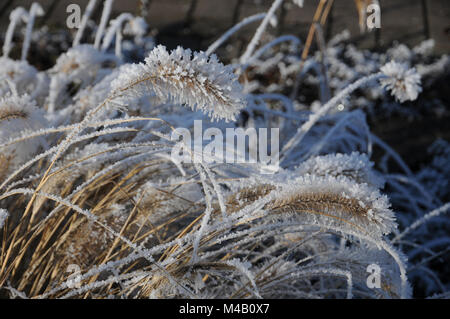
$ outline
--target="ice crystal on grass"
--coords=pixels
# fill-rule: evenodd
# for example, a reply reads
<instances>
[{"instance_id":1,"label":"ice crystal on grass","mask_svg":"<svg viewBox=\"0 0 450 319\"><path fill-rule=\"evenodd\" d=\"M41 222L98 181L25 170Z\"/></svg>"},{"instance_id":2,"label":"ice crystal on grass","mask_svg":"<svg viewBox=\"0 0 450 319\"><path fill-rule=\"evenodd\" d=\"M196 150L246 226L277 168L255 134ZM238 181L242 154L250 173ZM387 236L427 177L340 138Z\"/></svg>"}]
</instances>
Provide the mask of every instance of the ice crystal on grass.
<instances>
[{"instance_id":1,"label":"ice crystal on grass","mask_svg":"<svg viewBox=\"0 0 450 319\"><path fill-rule=\"evenodd\" d=\"M9 214L7 210L3 209L0 208L0 230L2 229L5 224L6 219L8 218Z\"/></svg>"},{"instance_id":2,"label":"ice crystal on grass","mask_svg":"<svg viewBox=\"0 0 450 319\"><path fill-rule=\"evenodd\" d=\"M124 32L126 34L134 35L140 37L144 36L146 33L147 28L148 30L148 25L142 17L135 17L132 19L125 25Z\"/></svg>"},{"instance_id":3,"label":"ice crystal on grass","mask_svg":"<svg viewBox=\"0 0 450 319\"><path fill-rule=\"evenodd\" d=\"M92 45L83 44L70 49L69 51L63 54L57 59L56 64L50 71L51 79L50 83L49 106L49 111L54 111L68 105L72 102L72 97L78 92L85 88L98 82L104 77L110 73L112 68L115 68L119 63L116 57L112 55L99 52Z\"/></svg>"},{"instance_id":4,"label":"ice crystal on grass","mask_svg":"<svg viewBox=\"0 0 450 319\"><path fill-rule=\"evenodd\" d=\"M368 159L367 155L354 152L349 155L340 153L314 157L304 162L297 168L297 172L302 175L311 174L321 176L345 176L359 183L365 183L374 186L378 188L383 186L384 182L381 177L372 170L373 164Z\"/></svg>"},{"instance_id":5,"label":"ice crystal on grass","mask_svg":"<svg viewBox=\"0 0 450 319\"><path fill-rule=\"evenodd\" d=\"M202 52L192 52L188 49L178 48L169 53L164 46L160 45L153 50L143 63L132 65L120 75L111 85L117 93L137 95L147 92L153 92L162 99L172 103L183 104L192 108L202 110L214 119L233 120L244 105L244 99L241 86L231 68L220 63L215 55L208 56Z\"/></svg>"},{"instance_id":6,"label":"ice crystal on grass","mask_svg":"<svg viewBox=\"0 0 450 319\"><path fill-rule=\"evenodd\" d=\"M401 102L404 102L409 100L413 101L413 100L417 99L418 94L422 91L421 85L421 78L415 69L409 69L403 64L393 61L392 61L381 67L381 71L388 77L380 79L381 85L391 92L391 95L395 96L395 98Z\"/></svg>"},{"instance_id":7,"label":"ice crystal on grass","mask_svg":"<svg viewBox=\"0 0 450 319\"><path fill-rule=\"evenodd\" d=\"M0 97L0 141L5 142L14 137L18 136L24 131L29 131L38 130L46 126L47 122L44 117L44 113L40 110L38 108L36 104L28 95L18 96L8 94L3 97ZM21 142L18 146L12 145L2 152L2 156L12 159L15 159L11 162L16 165L25 161L33 154L35 154L39 146L45 146L44 139L38 137L38 138Z\"/></svg>"},{"instance_id":8,"label":"ice crystal on grass","mask_svg":"<svg viewBox=\"0 0 450 319\"><path fill-rule=\"evenodd\" d=\"M18 7L11 11L10 16L10 23L6 32L5 38L3 46L3 57L8 57L10 50L11 52L12 47L12 43L14 32L14 30L19 22L21 21L25 22L27 21L29 16L27 11L23 8L22 7Z\"/></svg>"},{"instance_id":9,"label":"ice crystal on grass","mask_svg":"<svg viewBox=\"0 0 450 319\"><path fill-rule=\"evenodd\" d=\"M4 57L0 57L0 96L3 96L10 91L10 87L9 82L14 84L14 86L18 94L28 94L37 97L46 93L45 87L49 85L40 82L46 82L47 78L38 76L40 73L32 66L25 61L16 61Z\"/></svg>"}]
</instances>

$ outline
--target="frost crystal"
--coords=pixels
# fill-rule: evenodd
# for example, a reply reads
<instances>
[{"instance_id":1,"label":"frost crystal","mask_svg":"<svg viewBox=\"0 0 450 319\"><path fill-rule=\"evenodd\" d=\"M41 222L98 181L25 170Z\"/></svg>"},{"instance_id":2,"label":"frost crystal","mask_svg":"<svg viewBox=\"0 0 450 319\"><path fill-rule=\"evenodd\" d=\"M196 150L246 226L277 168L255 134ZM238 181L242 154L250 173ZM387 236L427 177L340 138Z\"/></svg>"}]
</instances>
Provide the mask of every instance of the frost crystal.
<instances>
[{"instance_id":1,"label":"frost crystal","mask_svg":"<svg viewBox=\"0 0 450 319\"><path fill-rule=\"evenodd\" d=\"M55 65L52 70L53 72L58 73L70 74L76 71L81 69L85 71L93 68L97 69L101 64L109 59L114 60L113 56L100 53L92 46L84 44L72 48L68 51L60 56L57 60Z\"/></svg>"},{"instance_id":2,"label":"frost crystal","mask_svg":"<svg viewBox=\"0 0 450 319\"><path fill-rule=\"evenodd\" d=\"M0 96L4 96L8 92L10 91L10 87L7 81L11 81L14 85L19 94L27 93L32 94L38 85L37 80L37 75L38 73L36 69L25 61L17 61L9 59L10 58L0 57Z\"/></svg>"},{"instance_id":3,"label":"frost crystal","mask_svg":"<svg viewBox=\"0 0 450 319\"><path fill-rule=\"evenodd\" d=\"M50 71L51 77L49 98L50 112L67 104L70 96L67 89L71 86L75 87L79 86L79 89L83 89L88 85L97 81L110 72L109 66L115 67L119 62L113 55L102 53L90 45L83 44L70 49L69 51L63 54L57 59L56 64Z\"/></svg>"},{"instance_id":4,"label":"frost crystal","mask_svg":"<svg viewBox=\"0 0 450 319\"><path fill-rule=\"evenodd\" d=\"M147 32L148 26L144 19L141 17L136 17L132 19L125 25L124 32L124 34L127 34L139 36L145 36L146 32Z\"/></svg>"},{"instance_id":5,"label":"frost crystal","mask_svg":"<svg viewBox=\"0 0 450 319\"><path fill-rule=\"evenodd\" d=\"M8 211L4 209L0 209L0 230L2 229L4 225L6 220L9 215Z\"/></svg>"},{"instance_id":6,"label":"frost crystal","mask_svg":"<svg viewBox=\"0 0 450 319\"><path fill-rule=\"evenodd\" d=\"M45 127L47 123L41 110L37 108L36 103L28 95L18 96L8 94L0 98L0 141L4 142L11 138L16 136L26 130L37 130ZM5 148L0 155L0 164L5 165L3 161L6 157L12 163L16 165L28 159L30 155L35 153L39 146L43 145L44 141L41 137L21 142L18 148L16 144ZM6 169L4 166L2 169Z\"/></svg>"},{"instance_id":7,"label":"frost crystal","mask_svg":"<svg viewBox=\"0 0 450 319\"><path fill-rule=\"evenodd\" d=\"M412 69L408 69L405 64L398 63L393 60L382 67L381 71L388 77L380 79L380 82L383 87L387 88L395 98L401 102L409 100L413 101L417 98L418 94L422 91L421 84L421 78L414 68Z\"/></svg>"},{"instance_id":8,"label":"frost crystal","mask_svg":"<svg viewBox=\"0 0 450 319\"><path fill-rule=\"evenodd\" d=\"M132 65L121 74L112 84L112 88L122 94L129 92L134 96L139 96L144 94L153 93L159 97L173 103L189 105L192 109L199 109L206 113L214 119L234 120L236 116L243 107L243 101L242 88L231 68L220 63L215 55L208 56L203 52L192 52L188 49L178 48L169 53L164 46L160 45L153 50L145 60L145 64L141 63Z\"/></svg>"},{"instance_id":9,"label":"frost crystal","mask_svg":"<svg viewBox=\"0 0 450 319\"><path fill-rule=\"evenodd\" d=\"M360 183L365 183L377 187L382 187L384 183L383 179L379 176L376 175L372 169L373 165L365 154L361 154L357 152L354 152L350 154L331 154L323 156L316 156L304 162L298 167L297 172L301 175L309 174L319 176L335 176L333 177L344 176Z\"/></svg>"}]
</instances>

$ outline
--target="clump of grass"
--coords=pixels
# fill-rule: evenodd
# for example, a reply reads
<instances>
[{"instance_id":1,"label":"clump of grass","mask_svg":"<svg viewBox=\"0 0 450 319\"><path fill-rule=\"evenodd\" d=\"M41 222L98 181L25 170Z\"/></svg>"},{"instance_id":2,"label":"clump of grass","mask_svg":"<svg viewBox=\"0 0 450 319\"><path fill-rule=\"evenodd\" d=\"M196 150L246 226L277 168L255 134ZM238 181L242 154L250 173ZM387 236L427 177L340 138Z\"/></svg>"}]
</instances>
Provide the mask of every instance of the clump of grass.
<instances>
[{"instance_id":1,"label":"clump of grass","mask_svg":"<svg viewBox=\"0 0 450 319\"><path fill-rule=\"evenodd\" d=\"M423 195L415 201L400 185L398 193L410 207L436 208L425 220L446 213L449 207L431 199L396 153L371 134L361 111L336 112L336 107L351 94L364 85L383 83L400 100L415 100L420 90L420 75L403 65L389 64L345 85L327 100L329 71L323 61L308 57L312 37L325 19L333 2L319 2L313 29L305 46L299 48L301 41L292 36L276 40L254 52L281 1L275 0L268 13L246 21L263 20L247 49L236 65L224 66L216 56L179 47L170 53L162 46L153 47L144 63L126 63L121 47L122 36L117 33L115 55L107 50L109 45L99 49L112 1L106 1L102 25L93 45L81 43L83 29L77 35L74 47L59 57L54 68L39 73L25 61L20 62L4 57L0 66L0 78L9 80L8 87L0 85L0 239L0 291L11 297L34 298L350 298L407 298L412 296L412 288L407 276L410 268L401 249L410 242L403 240L422 224L423 219L401 232L387 196L380 191L385 181L392 184L392 173L375 170L370 158L373 143L379 146L405 170L404 179ZM191 129L193 120L206 118L207 123L214 123L224 131L228 122L241 127L279 127L281 132L281 161L279 170L270 176L263 173L259 164L219 163L176 163L170 155L175 143L169 136L176 126ZM280 93L271 93L257 80L275 65L285 67L275 76L285 82L270 84L282 92L301 86L301 79L309 69L315 70L324 103L307 110L294 91L290 98ZM366 267L374 263L386 270L379 290L367 288ZM127 14L111 25L108 38L123 23L138 23ZM214 49L238 29L233 28L216 42ZM292 40L295 48L282 46L285 39ZM134 38L133 47L138 47L145 38ZM331 66L344 68L340 61L331 60ZM13 15L12 24L16 25L18 16Z\"/></svg>"}]
</instances>

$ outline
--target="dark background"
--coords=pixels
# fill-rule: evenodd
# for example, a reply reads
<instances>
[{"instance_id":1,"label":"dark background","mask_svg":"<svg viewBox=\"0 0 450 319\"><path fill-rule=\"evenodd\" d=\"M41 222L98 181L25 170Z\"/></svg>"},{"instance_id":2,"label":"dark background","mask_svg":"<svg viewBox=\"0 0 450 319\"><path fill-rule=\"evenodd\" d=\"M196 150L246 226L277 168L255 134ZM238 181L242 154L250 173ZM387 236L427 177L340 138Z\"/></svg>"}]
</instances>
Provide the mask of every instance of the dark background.
<instances>
[{"instance_id":1,"label":"dark background","mask_svg":"<svg viewBox=\"0 0 450 319\"><path fill-rule=\"evenodd\" d=\"M326 29L327 37L347 29L351 31L353 41L363 48L372 48L377 45L382 47L391 45L394 40L410 45L415 45L428 36L436 40L436 52L440 54L450 52L450 0L380 0L381 10L381 28L376 36L375 31L370 34L360 35L357 11L353 0L335 0L331 17L328 21ZM148 6L147 22L154 33L158 35L161 42L169 46L178 44L195 49L203 49L227 29L237 22L250 15L267 11L273 0L147 0ZM271 28L270 32L297 35L304 40L319 0L305 0L304 8L295 7L290 0L285 0L284 10L278 10L279 24L277 28ZM66 8L69 3L78 3L83 11L89 0L37 0L43 7L46 12L45 17L37 20L37 28L41 24L59 26L64 25L67 17ZM22 6L28 9L33 0L0 0L0 30L6 28L11 10L17 6ZM139 14L142 0L114 0L112 17L123 11ZM258 23L254 23L239 33L241 37L248 37L252 35ZM97 0L96 9L92 18L98 22L101 14L103 0Z\"/></svg>"}]
</instances>

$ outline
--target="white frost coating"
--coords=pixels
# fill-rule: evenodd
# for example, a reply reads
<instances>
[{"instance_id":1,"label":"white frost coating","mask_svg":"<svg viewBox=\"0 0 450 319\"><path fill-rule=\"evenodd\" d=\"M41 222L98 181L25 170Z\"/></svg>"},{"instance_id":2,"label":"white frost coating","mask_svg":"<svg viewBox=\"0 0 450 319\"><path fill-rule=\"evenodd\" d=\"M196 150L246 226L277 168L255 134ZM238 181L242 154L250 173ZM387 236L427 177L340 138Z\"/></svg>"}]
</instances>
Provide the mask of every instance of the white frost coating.
<instances>
[{"instance_id":1,"label":"white frost coating","mask_svg":"<svg viewBox=\"0 0 450 319\"><path fill-rule=\"evenodd\" d=\"M374 186L378 188L383 186L384 182L380 176L374 174L372 161L371 163L366 154L361 154L357 152L353 152L350 154L332 154L314 157L302 163L297 169L298 174L301 175L309 174L323 176L346 176L360 183L366 183Z\"/></svg>"},{"instance_id":2,"label":"white frost coating","mask_svg":"<svg viewBox=\"0 0 450 319\"><path fill-rule=\"evenodd\" d=\"M110 45L115 35L116 35L116 42L121 42L120 39L117 39L117 35L120 34L121 36L121 31L122 25L125 21L129 21L133 19L133 15L129 13L121 13L117 18L110 21L110 27L109 27L103 40L101 51L106 51ZM117 54L117 43L116 45L116 56Z\"/></svg>"},{"instance_id":3,"label":"white frost coating","mask_svg":"<svg viewBox=\"0 0 450 319\"><path fill-rule=\"evenodd\" d=\"M432 53L435 46L435 40L433 39L427 39L429 40L425 40L415 47L413 48L413 52L416 54L421 54L419 55L427 56L431 54Z\"/></svg>"},{"instance_id":4,"label":"white frost coating","mask_svg":"<svg viewBox=\"0 0 450 319\"><path fill-rule=\"evenodd\" d=\"M104 31L110 15L111 10L114 0L105 0L100 23L98 30L97 29L94 45L95 49L99 49L102 37L103 37Z\"/></svg>"},{"instance_id":5,"label":"white frost coating","mask_svg":"<svg viewBox=\"0 0 450 319\"><path fill-rule=\"evenodd\" d=\"M253 293L257 298L262 299L262 298L258 290L257 283L256 285L254 274L250 271L251 263L245 262L243 262L238 259L232 259L225 262L229 265L233 267L234 267L240 271L247 277L254 289Z\"/></svg>"},{"instance_id":6,"label":"white frost coating","mask_svg":"<svg viewBox=\"0 0 450 319\"><path fill-rule=\"evenodd\" d=\"M199 258L198 253L199 246L202 236L207 230L212 211L212 199L210 191L208 186L206 183L206 176L200 164L194 164L195 167L200 176L202 185L205 193L206 208L204 212L204 215L202 219L200 227L197 233L193 244L192 263L197 263Z\"/></svg>"},{"instance_id":7,"label":"white frost coating","mask_svg":"<svg viewBox=\"0 0 450 319\"><path fill-rule=\"evenodd\" d=\"M0 208L0 230L2 229L5 224L6 219L8 218L9 214L7 210L3 209Z\"/></svg>"},{"instance_id":8,"label":"white frost coating","mask_svg":"<svg viewBox=\"0 0 450 319\"><path fill-rule=\"evenodd\" d=\"M418 95L422 90L421 85L421 76L417 73L416 68L410 69L404 64L399 63L394 61L392 61L381 67L381 71L388 77L380 79L381 85L391 92L391 95L395 96L396 99L402 103L409 100L413 101L413 100L417 99Z\"/></svg>"},{"instance_id":9,"label":"white frost coating","mask_svg":"<svg viewBox=\"0 0 450 319\"><path fill-rule=\"evenodd\" d=\"M17 7L11 12L10 17L10 23L7 30L5 37L3 48L3 57L8 57L9 53L12 48L12 41L14 33L14 31L17 25L20 21L26 22L28 19L28 13L25 9L21 7Z\"/></svg>"},{"instance_id":10,"label":"white frost coating","mask_svg":"<svg viewBox=\"0 0 450 319\"><path fill-rule=\"evenodd\" d=\"M25 61L12 60L12 59L4 57L0 57L0 96L3 96L9 92L10 92L10 87L7 81L11 81L14 85L19 95L27 93L31 95L38 87L39 85L38 73L36 69Z\"/></svg>"},{"instance_id":11,"label":"white frost coating","mask_svg":"<svg viewBox=\"0 0 450 319\"><path fill-rule=\"evenodd\" d=\"M261 13L259 14L253 15L245 18L227 31L218 39L207 48L206 54L209 55L212 53L221 45L232 35L244 26L253 22L256 21L263 19L266 15L266 13Z\"/></svg>"},{"instance_id":12,"label":"white frost coating","mask_svg":"<svg viewBox=\"0 0 450 319\"><path fill-rule=\"evenodd\" d=\"M72 45L73 47L78 46L80 42L85 28L86 28L87 23L94 9L96 2L96 0L90 0L86 8L86 10L82 18L81 24L79 29L78 30Z\"/></svg>"},{"instance_id":13,"label":"white frost coating","mask_svg":"<svg viewBox=\"0 0 450 319\"><path fill-rule=\"evenodd\" d=\"M25 37L24 40L22 50L21 61L27 60L26 59L31 41L32 33L33 28L36 15L37 16L42 16L44 15L44 11L42 7L37 3L33 3L31 6L28 18Z\"/></svg>"},{"instance_id":14,"label":"white frost coating","mask_svg":"<svg viewBox=\"0 0 450 319\"><path fill-rule=\"evenodd\" d=\"M133 97L144 95L152 92L162 99L177 104L185 104L193 109L201 110L214 119L234 120L237 115L244 105L244 97L242 93L242 88L231 68L220 63L215 55L208 56L203 52L193 52L188 49L178 48L169 53L164 46L160 45L153 50L143 63L130 65L111 84L112 89L118 94L127 94Z\"/></svg>"},{"instance_id":15,"label":"white frost coating","mask_svg":"<svg viewBox=\"0 0 450 319\"><path fill-rule=\"evenodd\" d=\"M401 233L393 239L393 243L399 240L405 236L407 234L418 227L426 222L430 219L432 218L448 212L450 208L450 203L446 203L446 204L430 212L419 219L412 224Z\"/></svg>"},{"instance_id":16,"label":"white frost coating","mask_svg":"<svg viewBox=\"0 0 450 319\"><path fill-rule=\"evenodd\" d=\"M135 17L130 20L126 24L123 30L124 34L131 35L138 37L142 37L146 34L148 27L147 23L145 21L142 17Z\"/></svg>"},{"instance_id":17,"label":"white frost coating","mask_svg":"<svg viewBox=\"0 0 450 319\"><path fill-rule=\"evenodd\" d=\"M46 126L46 121L41 110L39 110L35 102L28 95L18 96L8 94L0 98L0 141L6 141L20 134L26 130L37 130ZM12 145L2 150L2 154L6 154L14 159L13 162L15 166L26 161L32 154L36 153L39 146L43 145L44 141L42 137L24 141L17 145Z\"/></svg>"},{"instance_id":18,"label":"white frost coating","mask_svg":"<svg viewBox=\"0 0 450 319\"><path fill-rule=\"evenodd\" d=\"M284 157L287 157L292 151L295 145L299 144L303 139L310 129L316 124L319 119L327 113L334 107L343 99L348 95L357 89L366 84L370 82L384 77L384 74L380 73L375 73L362 78L349 85L344 89L338 93L331 99L325 104L318 109L315 113L311 114L308 120L301 127L297 132L286 144L281 151Z\"/></svg>"},{"instance_id":19,"label":"white frost coating","mask_svg":"<svg viewBox=\"0 0 450 319\"><path fill-rule=\"evenodd\" d=\"M297 36L289 35L284 35L277 38L266 44L255 52L247 61L246 65L249 65L257 61L263 54L274 46L278 45L280 43L288 41L291 42L291 43L293 47L297 47L301 44L301 40L296 37Z\"/></svg>"},{"instance_id":20,"label":"white frost coating","mask_svg":"<svg viewBox=\"0 0 450 319\"><path fill-rule=\"evenodd\" d=\"M102 66L103 62L109 62L113 64L118 64L118 60L114 55L102 53L95 49L92 45L84 44L71 48L65 53L59 56L55 65L52 69L50 82L49 103L49 111L53 112L64 104L64 100L68 98L67 87L70 83L76 83L81 89L101 79L101 76L110 71Z\"/></svg>"},{"instance_id":21,"label":"white frost coating","mask_svg":"<svg viewBox=\"0 0 450 319\"><path fill-rule=\"evenodd\" d=\"M240 61L243 65L246 63L253 53L261 38L261 37L272 18L275 12L281 4L282 4L283 0L275 0L261 24L258 28L255 34L247 47L247 48L243 55L241 56Z\"/></svg>"}]
</instances>

